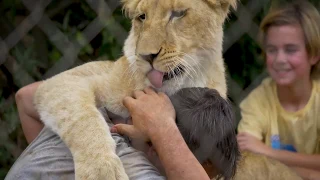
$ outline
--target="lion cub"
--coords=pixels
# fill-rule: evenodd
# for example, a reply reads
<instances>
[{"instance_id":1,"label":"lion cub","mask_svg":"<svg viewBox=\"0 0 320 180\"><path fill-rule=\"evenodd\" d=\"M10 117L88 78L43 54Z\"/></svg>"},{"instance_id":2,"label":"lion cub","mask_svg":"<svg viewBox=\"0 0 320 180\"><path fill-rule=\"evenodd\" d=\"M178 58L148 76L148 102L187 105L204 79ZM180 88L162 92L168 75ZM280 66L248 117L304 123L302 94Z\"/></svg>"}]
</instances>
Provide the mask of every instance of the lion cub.
<instances>
[{"instance_id":1,"label":"lion cub","mask_svg":"<svg viewBox=\"0 0 320 180\"><path fill-rule=\"evenodd\" d=\"M43 122L61 137L70 150L74 158L76 179L128 179L121 162L115 153L115 143L111 136L106 123L97 108L105 107L110 111L123 117L130 116L122 103L122 99L130 94L135 90L140 90L147 86L153 86L159 91L172 95L181 88L190 87L207 87L216 89L222 97L226 97L226 89L225 72L222 54L223 24L228 13L230 6L236 7L236 0L122 0L126 13L132 20L132 28L124 46L124 56L113 62L109 61L91 62L64 72L44 81L37 91L34 100L35 106Z\"/></svg>"}]
</instances>

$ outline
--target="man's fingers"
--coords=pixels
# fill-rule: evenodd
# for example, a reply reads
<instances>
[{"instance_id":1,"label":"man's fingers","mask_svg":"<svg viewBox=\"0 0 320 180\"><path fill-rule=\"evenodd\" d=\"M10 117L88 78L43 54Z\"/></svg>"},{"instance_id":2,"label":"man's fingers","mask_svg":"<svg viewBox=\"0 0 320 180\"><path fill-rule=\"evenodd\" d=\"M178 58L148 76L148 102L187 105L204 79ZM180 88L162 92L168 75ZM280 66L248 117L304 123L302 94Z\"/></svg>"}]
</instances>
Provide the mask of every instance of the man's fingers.
<instances>
[{"instance_id":1,"label":"man's fingers","mask_svg":"<svg viewBox=\"0 0 320 180\"><path fill-rule=\"evenodd\" d=\"M152 89L150 87L146 87L144 90L145 93L148 94L153 95L151 94L156 94L156 92Z\"/></svg>"},{"instance_id":2,"label":"man's fingers","mask_svg":"<svg viewBox=\"0 0 320 180\"><path fill-rule=\"evenodd\" d=\"M132 98L133 97L127 96L123 99L123 105L130 111L132 106L134 105L134 99Z\"/></svg>"},{"instance_id":3,"label":"man's fingers","mask_svg":"<svg viewBox=\"0 0 320 180\"><path fill-rule=\"evenodd\" d=\"M161 92L159 92L158 95L164 97L168 97L165 93Z\"/></svg>"},{"instance_id":4,"label":"man's fingers","mask_svg":"<svg viewBox=\"0 0 320 180\"><path fill-rule=\"evenodd\" d=\"M122 135L129 136L127 137L134 138L136 135L136 130L133 125L122 124L118 124L112 127L115 128L117 133L118 133Z\"/></svg>"},{"instance_id":5,"label":"man's fingers","mask_svg":"<svg viewBox=\"0 0 320 180\"><path fill-rule=\"evenodd\" d=\"M143 91L134 91L133 93L133 97L136 98L136 99L145 94Z\"/></svg>"},{"instance_id":6,"label":"man's fingers","mask_svg":"<svg viewBox=\"0 0 320 180\"><path fill-rule=\"evenodd\" d=\"M135 125L122 124L118 124L112 127L113 131L122 135L128 136L129 138L136 139L136 138L140 139L144 141L148 141L149 139L142 133L133 126Z\"/></svg>"}]
</instances>

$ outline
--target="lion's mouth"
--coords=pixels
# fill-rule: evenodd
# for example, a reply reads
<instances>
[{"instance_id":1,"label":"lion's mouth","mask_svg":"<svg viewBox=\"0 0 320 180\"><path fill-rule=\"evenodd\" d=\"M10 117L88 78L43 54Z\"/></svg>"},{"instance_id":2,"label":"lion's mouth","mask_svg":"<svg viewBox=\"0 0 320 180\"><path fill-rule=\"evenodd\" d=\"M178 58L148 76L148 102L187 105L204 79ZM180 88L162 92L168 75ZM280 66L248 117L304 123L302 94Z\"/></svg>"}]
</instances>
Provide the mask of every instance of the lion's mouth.
<instances>
[{"instance_id":1,"label":"lion's mouth","mask_svg":"<svg viewBox=\"0 0 320 180\"><path fill-rule=\"evenodd\" d=\"M163 80L164 81L170 80L171 79L175 77L181 76L185 71L184 67L181 65L177 66L173 71L171 71L164 73Z\"/></svg>"},{"instance_id":2,"label":"lion's mouth","mask_svg":"<svg viewBox=\"0 0 320 180\"><path fill-rule=\"evenodd\" d=\"M159 71L155 69L150 70L147 74L147 77L149 81L153 86L153 87L157 88L161 88L162 87L164 82L177 77L181 76L185 71L184 67L180 65L173 70L169 72L164 73L164 72Z\"/></svg>"}]
</instances>

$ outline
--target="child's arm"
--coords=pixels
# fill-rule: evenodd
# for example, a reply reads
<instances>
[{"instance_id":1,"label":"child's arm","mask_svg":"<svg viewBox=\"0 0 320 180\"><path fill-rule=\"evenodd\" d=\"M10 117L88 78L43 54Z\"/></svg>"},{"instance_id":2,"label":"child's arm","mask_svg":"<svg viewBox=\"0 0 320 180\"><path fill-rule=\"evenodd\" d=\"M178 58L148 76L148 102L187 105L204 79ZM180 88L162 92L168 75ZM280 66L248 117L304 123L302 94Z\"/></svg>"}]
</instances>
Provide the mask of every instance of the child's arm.
<instances>
[{"instance_id":1,"label":"child's arm","mask_svg":"<svg viewBox=\"0 0 320 180\"><path fill-rule=\"evenodd\" d=\"M40 119L39 115L34 107L33 102L33 97L35 92L37 88L41 83L42 82L37 82L26 86L22 88L16 93L15 98L18 110L19 116L24 134L28 143L31 143L38 135L44 126L40 120Z\"/></svg>"},{"instance_id":2,"label":"child's arm","mask_svg":"<svg viewBox=\"0 0 320 180\"><path fill-rule=\"evenodd\" d=\"M308 169L297 167L291 167L291 169L292 169L301 177L305 180L319 180L320 178L320 172L318 171Z\"/></svg>"},{"instance_id":3,"label":"child's arm","mask_svg":"<svg viewBox=\"0 0 320 180\"><path fill-rule=\"evenodd\" d=\"M279 150L273 149L265 144L257 138L247 133L239 133L237 137L240 149L243 150L247 150L256 153L265 155L269 157L277 160L291 167L298 167L308 169L312 169L318 171L320 171L320 155L311 155L293 152L288 151L284 150Z\"/></svg>"},{"instance_id":4,"label":"child's arm","mask_svg":"<svg viewBox=\"0 0 320 180\"><path fill-rule=\"evenodd\" d=\"M266 155L283 163L289 166L294 166L308 169L312 169L318 171L320 171L320 155L316 154L312 155L305 154L292 152L284 150L280 150L270 149Z\"/></svg>"}]
</instances>

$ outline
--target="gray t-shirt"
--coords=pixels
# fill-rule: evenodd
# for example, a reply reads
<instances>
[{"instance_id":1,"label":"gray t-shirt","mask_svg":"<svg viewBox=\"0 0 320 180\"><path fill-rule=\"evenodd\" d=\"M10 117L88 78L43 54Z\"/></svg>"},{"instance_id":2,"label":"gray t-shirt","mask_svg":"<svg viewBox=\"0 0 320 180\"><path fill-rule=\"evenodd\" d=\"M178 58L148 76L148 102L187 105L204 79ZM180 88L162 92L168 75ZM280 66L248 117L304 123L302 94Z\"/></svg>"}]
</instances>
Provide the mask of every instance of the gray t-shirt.
<instances>
[{"instance_id":1,"label":"gray t-shirt","mask_svg":"<svg viewBox=\"0 0 320 180\"><path fill-rule=\"evenodd\" d=\"M16 161L6 176L5 180L35 180L33 179L54 180L62 179L64 180L75 179L74 172L74 165L71 153L59 136L52 132L49 128L45 127L36 138L24 151ZM162 180L166 179L159 172L149 161L143 152L137 150L131 147L124 137L112 132L112 136L117 145L116 149L116 153L120 158L128 175L130 180ZM105 111L101 110L102 113L110 126L111 125Z\"/></svg>"}]
</instances>

